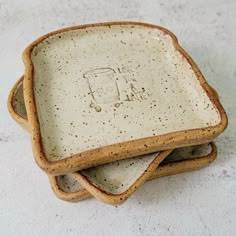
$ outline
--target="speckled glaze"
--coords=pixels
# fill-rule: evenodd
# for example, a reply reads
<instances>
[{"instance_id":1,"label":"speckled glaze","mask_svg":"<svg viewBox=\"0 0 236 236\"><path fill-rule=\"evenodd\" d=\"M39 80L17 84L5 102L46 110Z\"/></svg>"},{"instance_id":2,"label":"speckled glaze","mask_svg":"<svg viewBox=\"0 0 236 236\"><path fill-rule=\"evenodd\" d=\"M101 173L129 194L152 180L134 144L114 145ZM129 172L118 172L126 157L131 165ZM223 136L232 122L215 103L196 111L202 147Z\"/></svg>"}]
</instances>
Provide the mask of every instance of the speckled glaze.
<instances>
[{"instance_id":1,"label":"speckled glaze","mask_svg":"<svg viewBox=\"0 0 236 236\"><path fill-rule=\"evenodd\" d=\"M217 153L215 145L212 143L210 144L205 144L197 146L181 148L175 150L161 162L159 167L152 173L149 179L153 179L168 175L175 174L198 169L207 165L215 159ZM57 197L63 200L73 202L77 202L92 195L76 180L77 173L74 174L69 174L61 176L49 176L48 175L51 187ZM24 127L28 128L27 116L25 109L24 99L22 87L23 81L23 75L13 87L10 93L8 101L8 106L10 113L14 120ZM99 166L97 167L99 175L97 180L93 174L94 183L89 180L89 174L87 180L89 184L94 185L98 190L103 192L104 186L99 190L99 179L102 180L104 176L107 176L107 168L110 173L114 172L116 176L122 172L121 167L127 166L123 170L124 173L120 176L119 181L120 183L122 181L123 175L130 175L129 170L136 165L136 161L141 162L139 157L116 162L114 165L108 164L108 168ZM117 180L114 181L114 176L110 175L109 176L110 185L117 186ZM96 168L92 168L92 172L96 173ZM19 118L21 118L21 122L19 122Z\"/></svg>"},{"instance_id":2,"label":"speckled glaze","mask_svg":"<svg viewBox=\"0 0 236 236\"><path fill-rule=\"evenodd\" d=\"M84 186L90 193L98 199L108 204L115 205L121 204L131 196L152 174L156 169L161 162L170 154L171 150L161 151L159 153L149 154L143 155L138 157L130 158L99 166L74 173L74 175L80 184Z\"/></svg>"},{"instance_id":3,"label":"speckled glaze","mask_svg":"<svg viewBox=\"0 0 236 236\"><path fill-rule=\"evenodd\" d=\"M99 166L83 170L78 172L88 181L98 188L109 194L118 195L116 194L121 194L127 190L135 181L137 179L144 173L149 165L154 159L156 155L147 154L142 156L133 158L129 158L125 160L115 161L115 162Z\"/></svg>"},{"instance_id":4,"label":"speckled glaze","mask_svg":"<svg viewBox=\"0 0 236 236\"><path fill-rule=\"evenodd\" d=\"M25 79L24 86L26 106L31 131L33 148L36 161L43 170L51 174L58 175L118 160L166 149L171 149L183 146L205 143L212 140L227 127L227 118L223 108L217 99L194 62L189 56L179 45L175 36L169 31L161 27L142 23L122 22L114 22L73 27L53 32L38 39L25 49L23 56L25 67Z\"/></svg>"}]
</instances>

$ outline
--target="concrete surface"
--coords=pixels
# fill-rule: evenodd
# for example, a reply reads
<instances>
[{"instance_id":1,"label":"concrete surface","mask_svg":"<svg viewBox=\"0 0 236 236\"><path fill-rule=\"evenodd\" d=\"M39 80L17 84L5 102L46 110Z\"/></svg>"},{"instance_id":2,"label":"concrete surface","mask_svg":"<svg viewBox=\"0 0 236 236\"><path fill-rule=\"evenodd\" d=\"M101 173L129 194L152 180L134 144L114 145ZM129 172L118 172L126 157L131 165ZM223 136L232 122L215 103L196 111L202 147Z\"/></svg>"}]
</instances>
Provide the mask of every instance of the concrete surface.
<instances>
[{"instance_id":1,"label":"concrete surface","mask_svg":"<svg viewBox=\"0 0 236 236\"><path fill-rule=\"evenodd\" d=\"M236 160L235 156L236 148L236 52L236 4L236 0L160 1L134 1L104 0L90 1L82 0L78 1L46 0L0 0L0 144L0 235L66 235L132 235L236 235ZM67 203L56 199L49 186L47 177L36 165L33 159L29 137L9 116L6 106L7 95L11 87L18 77L23 74L24 67L21 58L21 51L35 38L58 28L92 22L114 21L123 20L141 21L161 25L170 29L177 35L181 44L195 60L211 85L217 89L229 118L229 126L226 132L217 139L219 151L218 159L210 167L194 172L164 178L147 183L141 188L123 205L116 208L91 199L75 204Z\"/></svg>"}]
</instances>

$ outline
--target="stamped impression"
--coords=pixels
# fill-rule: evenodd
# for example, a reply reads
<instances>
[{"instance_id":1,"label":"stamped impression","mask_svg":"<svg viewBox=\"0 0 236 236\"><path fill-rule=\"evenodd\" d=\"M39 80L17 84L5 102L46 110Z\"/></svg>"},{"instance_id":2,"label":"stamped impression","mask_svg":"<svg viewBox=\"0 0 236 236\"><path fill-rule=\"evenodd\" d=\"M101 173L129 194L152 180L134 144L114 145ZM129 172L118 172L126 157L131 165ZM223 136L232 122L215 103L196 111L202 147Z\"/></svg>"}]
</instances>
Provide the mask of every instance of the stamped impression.
<instances>
[{"instance_id":1,"label":"stamped impression","mask_svg":"<svg viewBox=\"0 0 236 236\"><path fill-rule=\"evenodd\" d=\"M90 104L90 107L95 109L99 113L102 109L103 104L113 103L116 108L118 108L122 102L142 101L147 99L149 95L145 89L146 88L139 88L137 85L137 80L128 74L127 73L128 69L124 67L115 69L109 67L99 68L90 70L85 72L83 76L87 81L91 96L92 96L92 100Z\"/></svg>"}]
</instances>

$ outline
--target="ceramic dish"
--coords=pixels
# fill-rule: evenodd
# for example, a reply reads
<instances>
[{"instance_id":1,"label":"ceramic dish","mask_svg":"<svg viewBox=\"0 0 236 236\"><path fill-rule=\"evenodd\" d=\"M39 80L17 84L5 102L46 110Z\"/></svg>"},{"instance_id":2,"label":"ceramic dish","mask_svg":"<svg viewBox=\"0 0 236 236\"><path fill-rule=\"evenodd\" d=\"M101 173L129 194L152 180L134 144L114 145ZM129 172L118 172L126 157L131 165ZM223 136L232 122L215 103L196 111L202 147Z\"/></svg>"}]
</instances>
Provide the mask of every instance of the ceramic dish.
<instances>
[{"instance_id":1,"label":"ceramic dish","mask_svg":"<svg viewBox=\"0 0 236 236\"><path fill-rule=\"evenodd\" d=\"M204 145L192 147L179 148L179 149L173 151L160 165L152 174L148 179L152 179L172 174L175 174L198 169L202 167L207 165L216 158L216 148L213 143L210 145ZM51 187L57 197L63 200L73 202L77 202L81 200L90 196L89 192L82 187L80 183L75 179L79 175L75 173L61 176L48 176L50 181ZM25 109L23 94L22 84L23 78L22 76L14 86L10 93L8 101L8 108L13 119L22 126L27 128L27 115ZM99 186L99 179L102 180L105 173L100 171L105 168L104 167L98 167L100 174L97 181L94 175L91 177L95 179L94 184L98 183L97 186ZM119 188L119 184L117 187L117 182L113 181L114 177L110 174L109 179L108 187L112 185ZM115 163L114 170L114 176L120 173L122 171L118 167L117 163L121 163L122 166L122 161ZM129 175L128 168L124 168L124 175ZM108 169L112 167L112 165L108 165ZM123 161L127 163L127 160ZM119 181L121 182L122 177ZM95 170L97 168L92 168Z\"/></svg>"},{"instance_id":2,"label":"ceramic dish","mask_svg":"<svg viewBox=\"0 0 236 236\"><path fill-rule=\"evenodd\" d=\"M26 107L28 116L34 155L39 166L45 171L50 174L58 175L131 157L163 150L209 142L221 133L227 127L227 118L223 108L212 91L196 65L187 53L179 45L176 37L169 31L161 27L142 23L126 22L113 22L72 27L56 31L41 37L28 46L23 53L23 59L25 66L25 78L24 87Z\"/></svg>"}]
</instances>

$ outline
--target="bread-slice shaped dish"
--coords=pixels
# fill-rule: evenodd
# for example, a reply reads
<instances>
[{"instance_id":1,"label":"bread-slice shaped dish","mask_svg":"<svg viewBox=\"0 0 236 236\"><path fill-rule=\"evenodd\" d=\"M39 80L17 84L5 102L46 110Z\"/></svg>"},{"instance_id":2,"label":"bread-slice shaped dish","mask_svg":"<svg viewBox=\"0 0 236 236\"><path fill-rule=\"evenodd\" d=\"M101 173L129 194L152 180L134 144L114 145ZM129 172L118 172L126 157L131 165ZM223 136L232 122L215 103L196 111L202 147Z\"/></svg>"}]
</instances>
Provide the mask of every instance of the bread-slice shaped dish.
<instances>
[{"instance_id":1,"label":"bread-slice shaped dish","mask_svg":"<svg viewBox=\"0 0 236 236\"><path fill-rule=\"evenodd\" d=\"M161 27L148 24L131 22L112 22L77 26L59 30L41 37L28 46L24 51L23 56L25 71L24 92L34 155L39 166L49 174L58 175L127 158L183 146L189 146L209 142L221 133L227 127L227 118L222 106L212 91L198 68L189 55L182 49L173 33Z\"/></svg>"},{"instance_id":2,"label":"bread-slice shaped dish","mask_svg":"<svg viewBox=\"0 0 236 236\"><path fill-rule=\"evenodd\" d=\"M153 179L164 176L174 174L190 171L198 169L207 165L214 160L215 160L217 152L215 145L213 143L209 144L205 144L197 146L187 147L183 148L179 148L175 150L166 158L161 162L159 167L153 172L149 179ZM92 195L76 180L77 173L72 174L68 174L60 176L48 176L50 181L51 187L57 197L63 200L73 202L77 202ZM22 76L14 86L10 93L8 101L8 108L13 119L18 123L25 128L29 127L28 126L27 115L25 109L24 99L23 92L23 78ZM124 174L127 174L128 167L124 169ZM112 183L112 179L110 178L110 182ZM114 169L118 168L115 165ZM97 181L95 178L95 185ZM98 169L102 169L99 166Z\"/></svg>"},{"instance_id":3,"label":"bread-slice shaped dish","mask_svg":"<svg viewBox=\"0 0 236 236\"><path fill-rule=\"evenodd\" d=\"M28 46L23 53L23 59L25 66L25 79L24 86L25 98L34 155L39 166L45 171L50 174L58 175L126 158L184 146L189 146L209 142L222 132L227 127L227 118L223 108L196 65L190 57L179 45L176 37L169 31L161 27L142 23L126 22L113 22L78 26L59 30L41 37Z\"/></svg>"}]
</instances>

